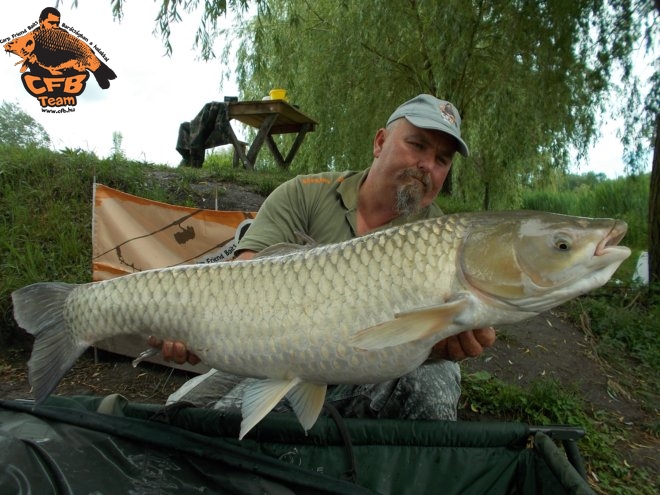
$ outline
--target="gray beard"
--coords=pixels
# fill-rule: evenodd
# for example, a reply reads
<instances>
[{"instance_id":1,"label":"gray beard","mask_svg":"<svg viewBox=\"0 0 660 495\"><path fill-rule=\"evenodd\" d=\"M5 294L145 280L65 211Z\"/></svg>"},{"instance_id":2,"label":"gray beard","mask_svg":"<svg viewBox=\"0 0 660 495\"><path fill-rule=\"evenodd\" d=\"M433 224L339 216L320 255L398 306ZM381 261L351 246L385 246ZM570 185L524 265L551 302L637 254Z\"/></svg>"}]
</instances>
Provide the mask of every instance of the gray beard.
<instances>
[{"instance_id":1,"label":"gray beard","mask_svg":"<svg viewBox=\"0 0 660 495\"><path fill-rule=\"evenodd\" d=\"M407 182L397 188L395 210L399 216L410 216L419 212L423 209L421 204L427 189L431 187L430 178L426 175L420 176L425 186L423 186L416 181ZM406 171L402 177L415 177L414 173Z\"/></svg>"},{"instance_id":2,"label":"gray beard","mask_svg":"<svg viewBox=\"0 0 660 495\"><path fill-rule=\"evenodd\" d=\"M423 197L423 192L417 185L408 184L399 187L397 191L395 209L398 215L403 216L410 216L418 213L421 209L421 201Z\"/></svg>"}]
</instances>

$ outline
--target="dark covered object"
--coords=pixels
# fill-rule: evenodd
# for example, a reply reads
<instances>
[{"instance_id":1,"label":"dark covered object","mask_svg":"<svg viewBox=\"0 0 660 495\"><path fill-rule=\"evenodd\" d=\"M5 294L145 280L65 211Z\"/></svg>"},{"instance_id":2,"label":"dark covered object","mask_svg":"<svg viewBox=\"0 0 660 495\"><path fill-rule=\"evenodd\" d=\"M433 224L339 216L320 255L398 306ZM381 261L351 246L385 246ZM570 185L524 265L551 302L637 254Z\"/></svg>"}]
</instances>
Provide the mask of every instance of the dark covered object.
<instances>
[{"instance_id":1,"label":"dark covered object","mask_svg":"<svg viewBox=\"0 0 660 495\"><path fill-rule=\"evenodd\" d=\"M113 416L96 412L102 397L52 397L36 408L31 401L0 401L0 493L103 493L111 483L113 493L298 494L589 494L593 493L552 440L542 432L533 433L528 425L516 423L496 423L346 419L323 416L306 436L293 415L271 413L241 441L237 441L240 415L225 415L213 410L128 403L122 401Z\"/></svg>"},{"instance_id":2,"label":"dark covered object","mask_svg":"<svg viewBox=\"0 0 660 495\"><path fill-rule=\"evenodd\" d=\"M214 101L206 104L198 114L189 122L184 122L180 125L176 149L182 157L182 165L201 167L204 161L206 149L224 145L231 144L230 133L230 122L226 103Z\"/></svg>"}]
</instances>

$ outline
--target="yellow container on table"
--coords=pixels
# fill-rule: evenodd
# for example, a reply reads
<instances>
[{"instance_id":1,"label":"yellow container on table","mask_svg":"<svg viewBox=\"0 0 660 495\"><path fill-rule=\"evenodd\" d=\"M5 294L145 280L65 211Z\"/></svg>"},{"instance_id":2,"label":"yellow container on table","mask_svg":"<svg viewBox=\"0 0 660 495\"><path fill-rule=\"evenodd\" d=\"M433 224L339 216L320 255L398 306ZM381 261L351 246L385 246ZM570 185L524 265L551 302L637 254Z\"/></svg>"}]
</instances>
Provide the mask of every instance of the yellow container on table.
<instances>
[{"instance_id":1,"label":"yellow container on table","mask_svg":"<svg viewBox=\"0 0 660 495\"><path fill-rule=\"evenodd\" d=\"M272 100L286 100L286 93L287 93L285 89L274 89L270 90L269 95Z\"/></svg>"}]
</instances>

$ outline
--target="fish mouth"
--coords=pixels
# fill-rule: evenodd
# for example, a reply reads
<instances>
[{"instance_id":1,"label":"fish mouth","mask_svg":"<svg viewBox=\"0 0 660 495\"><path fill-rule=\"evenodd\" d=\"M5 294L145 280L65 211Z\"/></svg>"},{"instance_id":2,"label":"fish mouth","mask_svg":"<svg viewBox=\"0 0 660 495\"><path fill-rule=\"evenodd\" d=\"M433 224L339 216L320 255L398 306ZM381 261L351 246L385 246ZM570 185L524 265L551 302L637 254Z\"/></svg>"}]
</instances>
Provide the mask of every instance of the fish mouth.
<instances>
[{"instance_id":1,"label":"fish mouth","mask_svg":"<svg viewBox=\"0 0 660 495\"><path fill-rule=\"evenodd\" d=\"M626 222L617 220L610 231L598 244L595 251L594 256L602 256L619 252L630 252L629 248L617 245L624 237L627 232L628 227Z\"/></svg>"}]
</instances>

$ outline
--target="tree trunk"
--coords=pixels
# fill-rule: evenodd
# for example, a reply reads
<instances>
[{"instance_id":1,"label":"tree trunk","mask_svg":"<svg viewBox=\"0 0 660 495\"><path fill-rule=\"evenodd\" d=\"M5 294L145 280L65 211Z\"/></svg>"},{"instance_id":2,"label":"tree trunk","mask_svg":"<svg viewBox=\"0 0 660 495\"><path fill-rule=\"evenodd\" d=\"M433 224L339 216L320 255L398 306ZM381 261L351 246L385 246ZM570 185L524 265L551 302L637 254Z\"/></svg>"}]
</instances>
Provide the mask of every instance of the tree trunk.
<instances>
[{"instance_id":1,"label":"tree trunk","mask_svg":"<svg viewBox=\"0 0 660 495\"><path fill-rule=\"evenodd\" d=\"M446 196L452 196L453 190L453 167L451 167L445 181L441 189L441 194L445 195Z\"/></svg>"},{"instance_id":2,"label":"tree trunk","mask_svg":"<svg viewBox=\"0 0 660 495\"><path fill-rule=\"evenodd\" d=\"M648 225L649 239L649 279L651 283L660 284L660 113L656 117L654 151L650 184Z\"/></svg>"},{"instance_id":3,"label":"tree trunk","mask_svg":"<svg viewBox=\"0 0 660 495\"><path fill-rule=\"evenodd\" d=\"M490 205L491 191L490 182L486 182L484 186L484 195L482 207L483 211L489 211L490 209Z\"/></svg>"}]
</instances>

